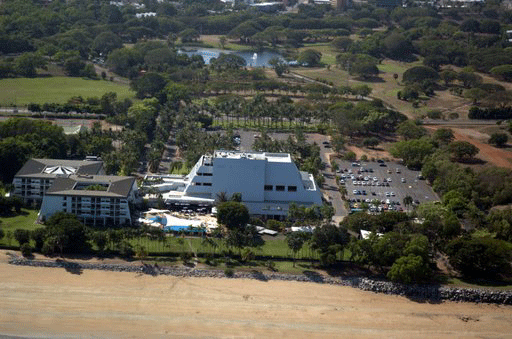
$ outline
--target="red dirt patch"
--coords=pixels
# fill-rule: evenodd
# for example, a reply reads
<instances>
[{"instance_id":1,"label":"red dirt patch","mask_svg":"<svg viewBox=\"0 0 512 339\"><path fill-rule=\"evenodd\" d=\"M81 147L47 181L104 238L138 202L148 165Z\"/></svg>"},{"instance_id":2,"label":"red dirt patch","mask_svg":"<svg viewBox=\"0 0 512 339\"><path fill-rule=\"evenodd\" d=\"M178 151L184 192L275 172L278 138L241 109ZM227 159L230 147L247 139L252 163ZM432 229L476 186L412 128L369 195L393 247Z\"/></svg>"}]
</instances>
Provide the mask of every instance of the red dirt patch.
<instances>
[{"instance_id":1,"label":"red dirt patch","mask_svg":"<svg viewBox=\"0 0 512 339\"><path fill-rule=\"evenodd\" d=\"M490 145L482 142L477 138L481 138L482 133L478 133L476 136L474 131L470 129L456 128L452 128L453 132L454 132L455 140L460 141L466 141L470 143L479 148L479 152L477 156L480 159L496 166L501 167L512 169L512 153L506 150L497 148ZM426 128L434 130L441 128L446 126L425 126Z\"/></svg>"}]
</instances>

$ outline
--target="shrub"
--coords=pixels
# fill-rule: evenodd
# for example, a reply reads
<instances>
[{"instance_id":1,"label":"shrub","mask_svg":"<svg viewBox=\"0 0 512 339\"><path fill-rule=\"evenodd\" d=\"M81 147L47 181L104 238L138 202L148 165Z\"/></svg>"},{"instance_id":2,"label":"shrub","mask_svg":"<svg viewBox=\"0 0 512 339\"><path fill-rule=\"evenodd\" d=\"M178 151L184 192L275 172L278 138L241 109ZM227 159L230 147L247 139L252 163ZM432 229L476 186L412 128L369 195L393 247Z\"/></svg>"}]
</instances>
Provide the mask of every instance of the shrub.
<instances>
[{"instance_id":1,"label":"shrub","mask_svg":"<svg viewBox=\"0 0 512 339\"><path fill-rule=\"evenodd\" d=\"M344 160L353 161L351 160L356 160L357 157L355 153L351 151L348 152L343 155Z\"/></svg>"},{"instance_id":2,"label":"shrub","mask_svg":"<svg viewBox=\"0 0 512 339\"><path fill-rule=\"evenodd\" d=\"M16 229L14 232L14 237L18 242L21 246L22 245L29 242L30 240L30 233L28 230L22 229Z\"/></svg>"},{"instance_id":3,"label":"shrub","mask_svg":"<svg viewBox=\"0 0 512 339\"><path fill-rule=\"evenodd\" d=\"M234 275L234 270L231 268L226 268L224 271L225 276L228 277L233 277Z\"/></svg>"},{"instance_id":4,"label":"shrub","mask_svg":"<svg viewBox=\"0 0 512 339\"><path fill-rule=\"evenodd\" d=\"M25 258L33 256L32 255L32 248L29 243L25 243L21 246L20 251L21 249L21 253Z\"/></svg>"},{"instance_id":5,"label":"shrub","mask_svg":"<svg viewBox=\"0 0 512 339\"><path fill-rule=\"evenodd\" d=\"M276 263L270 260L267 260L265 263L265 267L271 271L276 271L275 264Z\"/></svg>"},{"instance_id":6,"label":"shrub","mask_svg":"<svg viewBox=\"0 0 512 339\"><path fill-rule=\"evenodd\" d=\"M431 119L442 119L443 117L443 113L439 110L431 110L427 112L427 117Z\"/></svg>"},{"instance_id":7,"label":"shrub","mask_svg":"<svg viewBox=\"0 0 512 339\"><path fill-rule=\"evenodd\" d=\"M490 138L489 141L489 143L498 146L496 147L501 147L507 143L508 139L508 135L504 133L493 133Z\"/></svg>"}]
</instances>

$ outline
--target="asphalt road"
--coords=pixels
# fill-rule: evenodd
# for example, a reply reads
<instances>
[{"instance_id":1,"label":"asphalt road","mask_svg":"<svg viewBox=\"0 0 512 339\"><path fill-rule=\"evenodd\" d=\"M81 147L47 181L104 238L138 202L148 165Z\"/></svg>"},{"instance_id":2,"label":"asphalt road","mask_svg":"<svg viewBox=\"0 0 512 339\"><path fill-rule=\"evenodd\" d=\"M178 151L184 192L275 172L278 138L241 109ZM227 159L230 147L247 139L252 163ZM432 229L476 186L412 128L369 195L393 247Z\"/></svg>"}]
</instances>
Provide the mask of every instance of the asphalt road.
<instances>
[{"instance_id":1,"label":"asphalt road","mask_svg":"<svg viewBox=\"0 0 512 339\"><path fill-rule=\"evenodd\" d=\"M335 179L336 175L330 165L328 154L334 151L330 148L326 148L323 143L325 142L329 142L329 138L327 136L320 134L307 134L307 141L312 143L315 142L320 146L320 155L322 160L326 165L322 173L325 179L325 181L321 188L324 196L332 205L335 209L335 214L332 219L336 225L343 220L344 217L348 215L348 211L345 206Z\"/></svg>"}]
</instances>

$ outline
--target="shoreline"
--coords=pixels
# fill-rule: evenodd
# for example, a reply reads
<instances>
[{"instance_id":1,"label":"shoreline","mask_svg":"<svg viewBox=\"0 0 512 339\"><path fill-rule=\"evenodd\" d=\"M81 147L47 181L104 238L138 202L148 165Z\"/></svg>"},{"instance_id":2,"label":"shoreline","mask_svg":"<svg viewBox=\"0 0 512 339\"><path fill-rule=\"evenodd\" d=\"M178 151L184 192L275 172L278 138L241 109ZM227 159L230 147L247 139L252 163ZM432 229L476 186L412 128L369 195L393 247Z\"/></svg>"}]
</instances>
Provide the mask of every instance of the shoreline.
<instances>
[{"instance_id":1,"label":"shoreline","mask_svg":"<svg viewBox=\"0 0 512 339\"><path fill-rule=\"evenodd\" d=\"M0 335L28 338L276 338L391 338L404 339L427 338L509 338L512 331L512 306L450 302L420 302L401 296L372 293L349 287L306 282L302 283L272 280L200 278L163 275L154 276L140 273L103 271L86 269L80 272L70 270L10 265L3 259L0 263Z\"/></svg>"},{"instance_id":2,"label":"shoreline","mask_svg":"<svg viewBox=\"0 0 512 339\"><path fill-rule=\"evenodd\" d=\"M68 271L78 273L84 270L97 270L115 272L130 272L154 276L163 275L178 277L209 278L238 279L249 279L263 281L277 281L304 282L343 286L347 286L365 291L369 291L382 294L402 296L422 302L433 302L448 301L512 305L512 291L500 291L496 290L454 287L449 287L438 285L405 285L382 280L376 280L365 277L328 277L317 274L295 274L251 272L236 272L231 276L227 276L223 271L215 270L163 266L118 264L90 263L83 263L58 259L51 261L31 260L10 253L8 261L9 265L54 268L64 268Z\"/></svg>"}]
</instances>

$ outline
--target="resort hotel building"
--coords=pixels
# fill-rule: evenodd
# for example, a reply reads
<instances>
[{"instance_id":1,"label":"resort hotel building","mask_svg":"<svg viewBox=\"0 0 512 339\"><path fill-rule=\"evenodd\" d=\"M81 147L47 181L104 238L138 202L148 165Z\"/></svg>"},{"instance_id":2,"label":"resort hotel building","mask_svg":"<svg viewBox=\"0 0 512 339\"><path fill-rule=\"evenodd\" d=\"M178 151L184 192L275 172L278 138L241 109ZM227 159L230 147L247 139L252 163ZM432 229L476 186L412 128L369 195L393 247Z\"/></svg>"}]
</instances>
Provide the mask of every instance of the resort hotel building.
<instances>
[{"instance_id":1,"label":"resort hotel building","mask_svg":"<svg viewBox=\"0 0 512 339\"><path fill-rule=\"evenodd\" d=\"M241 194L242 201L252 215L280 218L287 215L290 202L307 206L323 204L321 193L315 182L312 174L299 171L289 154L282 153L249 152L231 151L216 151L211 155L203 155L187 176L167 176L150 177L146 178L159 180L150 186L161 192L165 203L172 205L188 204L203 205L213 205L218 195L225 194L229 197L236 193Z\"/></svg>"},{"instance_id":2,"label":"resort hotel building","mask_svg":"<svg viewBox=\"0 0 512 339\"><path fill-rule=\"evenodd\" d=\"M41 204L38 220L43 220L58 212L74 213L82 222L92 225L121 225L131 223L132 219L128 203L136 203L140 201L135 177L106 176L104 171L103 162L96 157L87 157L86 160L38 159L31 159L27 161L14 177L13 182L14 188L13 195L18 196L23 199L25 203L30 204L34 203Z\"/></svg>"},{"instance_id":3,"label":"resort hotel building","mask_svg":"<svg viewBox=\"0 0 512 339\"><path fill-rule=\"evenodd\" d=\"M39 219L44 220L58 212L62 212L75 214L84 224L99 226L120 225L131 224L132 220L129 205L129 203L139 201L137 185L135 177L118 176L110 176L74 175L74 174L56 178L51 186L45 193L39 214Z\"/></svg>"},{"instance_id":4,"label":"resort hotel building","mask_svg":"<svg viewBox=\"0 0 512 339\"><path fill-rule=\"evenodd\" d=\"M60 176L67 176L72 174L83 175L104 175L103 161L91 160L83 160L41 159L29 159L16 174L13 180L13 184L14 188L13 195L17 196L23 199L26 204L41 203L44 195L53 183L56 178Z\"/></svg>"}]
</instances>

